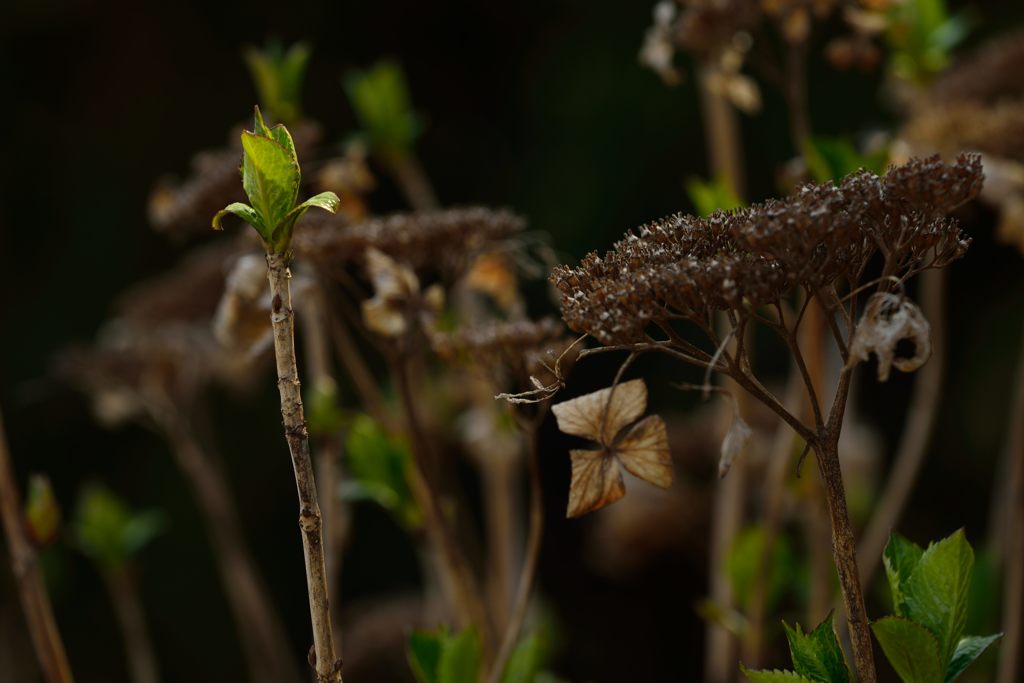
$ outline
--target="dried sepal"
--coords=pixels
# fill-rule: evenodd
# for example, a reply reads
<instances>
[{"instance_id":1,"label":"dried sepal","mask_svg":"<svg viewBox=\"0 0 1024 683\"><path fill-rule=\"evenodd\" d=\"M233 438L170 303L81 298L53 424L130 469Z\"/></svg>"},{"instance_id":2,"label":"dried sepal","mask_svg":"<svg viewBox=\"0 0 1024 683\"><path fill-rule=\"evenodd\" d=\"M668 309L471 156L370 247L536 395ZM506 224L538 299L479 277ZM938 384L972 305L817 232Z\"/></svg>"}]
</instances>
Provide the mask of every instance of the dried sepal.
<instances>
[{"instance_id":1,"label":"dried sepal","mask_svg":"<svg viewBox=\"0 0 1024 683\"><path fill-rule=\"evenodd\" d=\"M873 351L878 360L878 381L888 381L891 367L907 372L915 371L927 361L931 354L930 327L918 306L904 296L888 292L877 292L870 297L854 334L849 351L848 368L867 360ZM910 340L914 346L914 355L908 358L897 356L897 346L901 340Z\"/></svg>"},{"instance_id":2,"label":"dried sepal","mask_svg":"<svg viewBox=\"0 0 1024 683\"><path fill-rule=\"evenodd\" d=\"M721 444L718 472L719 478L725 478L736 458L740 455L752 436L752 431L748 424L744 421L737 410L734 414L733 420Z\"/></svg>"},{"instance_id":3,"label":"dried sepal","mask_svg":"<svg viewBox=\"0 0 1024 683\"><path fill-rule=\"evenodd\" d=\"M659 416L653 415L636 422L646 409L647 389L642 379L626 382L552 406L560 431L597 442L598 448L590 450L573 450L571 454L573 471L567 513L568 517L577 517L602 507L621 498L624 493L621 468L642 479L663 488L672 485L673 473L665 423Z\"/></svg>"}]
</instances>

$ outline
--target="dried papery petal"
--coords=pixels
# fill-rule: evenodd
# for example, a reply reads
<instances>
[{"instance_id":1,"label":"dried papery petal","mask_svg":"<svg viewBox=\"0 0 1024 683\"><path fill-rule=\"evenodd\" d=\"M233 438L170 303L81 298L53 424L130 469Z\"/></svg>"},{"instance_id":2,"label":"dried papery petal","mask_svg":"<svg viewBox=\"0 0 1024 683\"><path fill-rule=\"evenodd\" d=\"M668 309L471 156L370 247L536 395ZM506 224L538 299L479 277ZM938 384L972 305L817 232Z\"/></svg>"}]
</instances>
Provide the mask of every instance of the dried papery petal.
<instances>
[{"instance_id":1,"label":"dried papery petal","mask_svg":"<svg viewBox=\"0 0 1024 683\"><path fill-rule=\"evenodd\" d=\"M862 361L867 361L871 352L875 353L878 360L878 381L887 381L892 365L903 372L911 372L922 366L931 356L930 327L917 305L902 295L886 292L877 292L870 297L857 327L850 347L848 367L852 367ZM908 340L914 343L915 354L909 358L896 357L897 346L901 340Z\"/></svg>"},{"instance_id":2,"label":"dried papery petal","mask_svg":"<svg viewBox=\"0 0 1024 683\"><path fill-rule=\"evenodd\" d=\"M239 258L225 280L225 290L213 320L214 337L225 347L248 356L258 356L270 348L273 342L270 320L270 300L265 257L258 254L248 254Z\"/></svg>"},{"instance_id":3,"label":"dried papery petal","mask_svg":"<svg viewBox=\"0 0 1024 683\"><path fill-rule=\"evenodd\" d=\"M637 420L646 411L647 390L643 379L635 379L554 405L552 409L557 421L559 429L565 433L590 439L605 446L611 446L615 438L624 427Z\"/></svg>"},{"instance_id":4,"label":"dried papery petal","mask_svg":"<svg viewBox=\"0 0 1024 683\"><path fill-rule=\"evenodd\" d=\"M603 450L572 450L570 453L572 465L572 480L567 508L567 517L573 518L601 508L622 498L626 494L619 462Z\"/></svg>"},{"instance_id":5,"label":"dried papery petal","mask_svg":"<svg viewBox=\"0 0 1024 683\"><path fill-rule=\"evenodd\" d=\"M724 478L727 474L736 458L740 455L752 436L752 430L736 411L732 423L721 444L718 472L719 478Z\"/></svg>"},{"instance_id":6,"label":"dried papery petal","mask_svg":"<svg viewBox=\"0 0 1024 683\"><path fill-rule=\"evenodd\" d=\"M668 441L666 425L660 416L652 415L643 419L630 429L615 447L615 452L625 469L635 476L662 488L668 488L673 482L673 468Z\"/></svg>"}]
</instances>

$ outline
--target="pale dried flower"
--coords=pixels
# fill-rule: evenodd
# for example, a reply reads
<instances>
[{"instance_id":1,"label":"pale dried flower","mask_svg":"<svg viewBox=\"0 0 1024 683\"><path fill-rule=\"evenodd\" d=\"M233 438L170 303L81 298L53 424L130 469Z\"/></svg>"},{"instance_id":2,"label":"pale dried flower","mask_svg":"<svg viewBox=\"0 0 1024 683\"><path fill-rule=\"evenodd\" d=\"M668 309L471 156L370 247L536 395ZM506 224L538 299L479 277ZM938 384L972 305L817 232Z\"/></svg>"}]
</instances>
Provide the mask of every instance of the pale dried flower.
<instances>
[{"instance_id":1,"label":"pale dried flower","mask_svg":"<svg viewBox=\"0 0 1024 683\"><path fill-rule=\"evenodd\" d=\"M878 362L878 381L883 382L888 380L891 367L907 372L915 371L927 361L931 354L930 327L917 305L902 295L889 292L877 292L869 298L850 345L848 368L868 359L872 352L876 355ZM898 344L905 340L913 342L914 354L909 358L896 356Z\"/></svg>"},{"instance_id":2,"label":"pale dried flower","mask_svg":"<svg viewBox=\"0 0 1024 683\"><path fill-rule=\"evenodd\" d=\"M410 331L410 322L418 320L428 328L443 306L444 299L443 288L434 284L421 293L419 279L409 267L396 261L372 246L365 252L367 273L373 284L375 295L362 303L363 320L368 330L389 338L398 338Z\"/></svg>"},{"instance_id":3,"label":"pale dried flower","mask_svg":"<svg viewBox=\"0 0 1024 683\"><path fill-rule=\"evenodd\" d=\"M642 479L663 488L669 487L673 479L673 471L664 420L655 415L640 419L646 410L647 390L643 380L636 379L554 405L552 409L560 430L568 434L587 438L597 443L598 448L590 450L571 450L572 476L567 513L567 517L576 517L605 506L621 498L625 493L621 468Z\"/></svg>"},{"instance_id":4,"label":"pale dried flower","mask_svg":"<svg viewBox=\"0 0 1024 683\"><path fill-rule=\"evenodd\" d=\"M741 454L752 436L752 431L736 409L730 427L721 443L718 473L719 478L724 478L727 474L736 458Z\"/></svg>"}]
</instances>

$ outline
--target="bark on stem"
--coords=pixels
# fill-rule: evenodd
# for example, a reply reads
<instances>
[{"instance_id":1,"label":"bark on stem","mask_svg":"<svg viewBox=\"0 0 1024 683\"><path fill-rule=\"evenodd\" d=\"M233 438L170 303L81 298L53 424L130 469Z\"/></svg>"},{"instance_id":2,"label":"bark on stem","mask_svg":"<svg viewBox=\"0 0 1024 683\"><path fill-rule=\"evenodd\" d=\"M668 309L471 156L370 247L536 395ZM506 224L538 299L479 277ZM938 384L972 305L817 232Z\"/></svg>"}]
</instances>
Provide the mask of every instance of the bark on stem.
<instances>
[{"instance_id":1,"label":"bark on stem","mask_svg":"<svg viewBox=\"0 0 1024 683\"><path fill-rule=\"evenodd\" d=\"M299 523L302 537L313 638L314 666L318 683L338 683L342 681L340 660L336 658L330 615L322 531L322 522L310 452L308 435L301 395L294 341L294 315L291 299L289 260L287 254L267 253L267 260L272 306L271 320L273 328L275 355L283 425L292 461L299 502Z\"/></svg>"},{"instance_id":2,"label":"bark on stem","mask_svg":"<svg viewBox=\"0 0 1024 683\"><path fill-rule=\"evenodd\" d=\"M73 679L35 551L27 537L21 499L14 479L14 475L3 427L2 415L0 415L0 509L14 576L17 584L22 607L36 654L45 679L49 683L71 683Z\"/></svg>"},{"instance_id":3,"label":"bark on stem","mask_svg":"<svg viewBox=\"0 0 1024 683\"><path fill-rule=\"evenodd\" d=\"M109 574L104 577L107 588L123 638L126 656L133 683L159 683L160 676L152 642L139 596L135 577L127 568Z\"/></svg>"},{"instance_id":4,"label":"bark on stem","mask_svg":"<svg viewBox=\"0 0 1024 683\"><path fill-rule=\"evenodd\" d=\"M525 619L533 589L542 542L544 519L541 479L537 448L537 430L535 426L531 426L527 435L528 461L530 492L530 512L527 548L512 612L504 633L498 654L493 664L489 678L490 683L500 683L506 665L518 641L520 632Z\"/></svg>"}]
</instances>

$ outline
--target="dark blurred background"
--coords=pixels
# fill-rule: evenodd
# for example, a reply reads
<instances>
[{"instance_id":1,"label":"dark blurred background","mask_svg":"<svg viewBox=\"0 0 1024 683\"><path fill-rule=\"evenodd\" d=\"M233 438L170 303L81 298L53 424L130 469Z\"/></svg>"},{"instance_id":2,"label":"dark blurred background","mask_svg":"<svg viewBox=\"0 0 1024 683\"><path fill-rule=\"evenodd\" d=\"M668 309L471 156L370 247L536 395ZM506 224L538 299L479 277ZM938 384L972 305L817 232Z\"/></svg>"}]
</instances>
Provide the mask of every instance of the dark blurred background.
<instances>
[{"instance_id":1,"label":"dark blurred background","mask_svg":"<svg viewBox=\"0 0 1024 683\"><path fill-rule=\"evenodd\" d=\"M691 79L673 90L636 63L653 2L524 1L498 2L283 3L7 0L0 11L0 75L5 101L0 187L0 400L20 482L31 472L47 472L66 512L84 481L101 480L136 506L165 509L171 527L143 556L142 591L166 681L240 681L241 655L196 509L162 442L139 427L108 433L93 421L85 398L48 376L53 354L71 342L91 340L120 290L175 263L187 247L148 229L146 198L159 175L185 173L193 152L225 144L230 127L246 119L256 95L239 52L269 38L309 41L315 48L305 86L304 107L339 142L357 127L339 81L345 71L394 56L406 70L416 107L427 120L418 153L443 202L506 206L528 217L531 229L548 232L564 261L610 245L625 229L676 210L690 210L682 180L707 174L703 132ZM964 524L971 539L983 537L994 464L1001 449L1024 305L1024 272L1019 252L992 241L992 217L979 208L968 217L975 245L951 272L951 365L936 439L902 530L917 540L937 538ZM692 606L707 591L704 557L682 550L623 580L606 579L587 571L580 536L591 522L562 520L569 465L562 442L548 439L545 449L549 523L538 583L563 633L553 669L572 681L689 681L699 677L704 629ZM244 399L213 396L210 407L253 548L300 653L305 647L308 616L290 467L280 438L272 380L263 393ZM46 554L57 618L79 681L126 680L118 632L99 578L83 557L59 546ZM415 555L384 513L361 505L345 567L343 604L416 584ZM852 134L891 123L892 114L878 96L879 76L836 72L815 60L810 73L812 128L819 134ZM767 87L764 112L742 120L751 200L774 195L776 169L793 154L780 101ZM912 383L901 373L882 388L864 381L858 395L868 421L878 426L891 453ZM1024 4L1006 0L973 3L980 21L967 46L1024 20ZM402 210L399 194L387 182L370 200L374 211ZM577 393L607 384L611 370L599 364L570 391ZM6 562L0 570L0 600L6 609L15 599ZM656 408L670 412L679 394L659 390Z\"/></svg>"}]
</instances>

